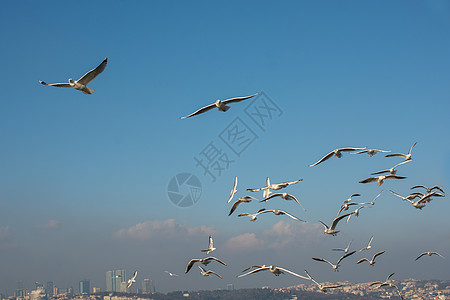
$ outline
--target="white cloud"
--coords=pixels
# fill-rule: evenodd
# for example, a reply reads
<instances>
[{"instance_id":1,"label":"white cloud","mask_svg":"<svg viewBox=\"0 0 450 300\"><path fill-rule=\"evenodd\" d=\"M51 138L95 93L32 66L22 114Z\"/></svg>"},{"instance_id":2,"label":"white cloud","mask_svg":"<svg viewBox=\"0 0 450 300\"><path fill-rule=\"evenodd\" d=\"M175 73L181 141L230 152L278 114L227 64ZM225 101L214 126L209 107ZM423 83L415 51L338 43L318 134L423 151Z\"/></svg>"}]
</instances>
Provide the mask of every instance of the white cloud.
<instances>
[{"instance_id":1,"label":"white cloud","mask_svg":"<svg viewBox=\"0 0 450 300\"><path fill-rule=\"evenodd\" d=\"M44 224L39 224L35 226L36 228L43 229L56 229L60 228L61 224L62 223L56 220L49 220L48 223Z\"/></svg>"},{"instance_id":2,"label":"white cloud","mask_svg":"<svg viewBox=\"0 0 450 300\"><path fill-rule=\"evenodd\" d=\"M17 242L13 241L11 241L11 237L12 235L9 226L3 226L5 227L0 227L0 250L5 249L17 248L18 246Z\"/></svg>"},{"instance_id":3,"label":"white cloud","mask_svg":"<svg viewBox=\"0 0 450 300\"><path fill-rule=\"evenodd\" d=\"M264 245L264 241L257 238L255 233L245 233L234 237L232 237L226 242L225 246L228 250L237 251L247 250L258 249L256 248L261 247Z\"/></svg>"},{"instance_id":4,"label":"white cloud","mask_svg":"<svg viewBox=\"0 0 450 300\"><path fill-rule=\"evenodd\" d=\"M146 221L135 225L127 229L120 229L113 234L114 237L119 239L128 238L140 240L142 241L156 239L174 239L184 237L215 234L216 230L212 227L205 226L205 225L194 227L188 227L178 223L174 219L162 220L164 221L156 220Z\"/></svg>"},{"instance_id":5,"label":"white cloud","mask_svg":"<svg viewBox=\"0 0 450 300\"><path fill-rule=\"evenodd\" d=\"M267 247L277 248L286 246L294 242L298 245L308 245L319 240L321 225L316 223L316 224L305 223L291 222L280 221L275 224L270 229L263 231L263 236L267 239L271 241Z\"/></svg>"}]
</instances>

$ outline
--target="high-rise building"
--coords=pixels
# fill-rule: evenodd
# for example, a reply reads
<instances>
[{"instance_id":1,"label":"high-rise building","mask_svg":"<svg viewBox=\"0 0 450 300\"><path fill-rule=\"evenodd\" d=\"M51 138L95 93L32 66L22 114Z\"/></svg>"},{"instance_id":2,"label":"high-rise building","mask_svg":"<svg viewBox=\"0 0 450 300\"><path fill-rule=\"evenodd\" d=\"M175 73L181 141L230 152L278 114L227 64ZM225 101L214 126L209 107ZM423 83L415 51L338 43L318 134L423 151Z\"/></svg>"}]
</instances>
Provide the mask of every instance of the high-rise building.
<instances>
[{"instance_id":1,"label":"high-rise building","mask_svg":"<svg viewBox=\"0 0 450 300\"><path fill-rule=\"evenodd\" d=\"M14 294L15 297L18 298L23 298L27 295L26 290L24 287L23 281L18 281L17 284L17 288Z\"/></svg>"},{"instance_id":2,"label":"high-rise building","mask_svg":"<svg viewBox=\"0 0 450 300\"><path fill-rule=\"evenodd\" d=\"M45 290L44 288L44 284L39 282L35 282L35 290Z\"/></svg>"},{"instance_id":3,"label":"high-rise building","mask_svg":"<svg viewBox=\"0 0 450 300\"><path fill-rule=\"evenodd\" d=\"M82 293L86 294L90 294L90 281L88 280L83 280L79 282L79 293L84 294Z\"/></svg>"},{"instance_id":4,"label":"high-rise building","mask_svg":"<svg viewBox=\"0 0 450 300\"><path fill-rule=\"evenodd\" d=\"M155 287L153 281L150 279L143 279L142 284L142 292L145 293L151 293L155 292Z\"/></svg>"},{"instance_id":5,"label":"high-rise building","mask_svg":"<svg viewBox=\"0 0 450 300\"><path fill-rule=\"evenodd\" d=\"M126 275L126 271L123 269L120 269L116 270L111 270L106 272L106 291L111 292L120 292L121 282L126 282L127 278Z\"/></svg>"},{"instance_id":6,"label":"high-rise building","mask_svg":"<svg viewBox=\"0 0 450 300\"><path fill-rule=\"evenodd\" d=\"M53 289L54 287L53 282L49 281L50 282L47 282L45 287L45 291L47 295L47 297L53 297L54 293L53 294Z\"/></svg>"}]
</instances>

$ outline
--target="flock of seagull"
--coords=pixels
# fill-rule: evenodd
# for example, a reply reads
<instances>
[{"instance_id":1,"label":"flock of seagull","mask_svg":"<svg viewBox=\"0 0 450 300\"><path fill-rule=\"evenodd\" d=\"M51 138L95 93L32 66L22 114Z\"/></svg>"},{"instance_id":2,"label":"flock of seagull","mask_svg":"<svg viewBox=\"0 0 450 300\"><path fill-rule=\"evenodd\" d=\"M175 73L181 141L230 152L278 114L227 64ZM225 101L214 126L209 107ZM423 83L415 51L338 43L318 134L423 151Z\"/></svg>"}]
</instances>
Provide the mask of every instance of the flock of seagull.
<instances>
[{"instance_id":1,"label":"flock of seagull","mask_svg":"<svg viewBox=\"0 0 450 300\"><path fill-rule=\"evenodd\" d=\"M296 197L286 192L272 193L300 182L304 179L287 182L272 184L268 176L265 185L259 188L245 189L251 193L263 191L262 201L248 195L238 198L233 204L227 216L231 216L242 204L257 201L263 203L278 198L295 202L305 211L304 207ZM340 232L337 228L340 221L346 219L347 224L352 216L359 217L359 211L369 205L375 205L375 200L382 194L382 190L372 201L363 203L353 202L354 196L359 198L360 194L353 194L341 204L336 217L331 222L331 226L319 220L324 227L324 234L335 236ZM423 192L415 191L406 196L402 196L391 190L392 194L410 203L414 208L421 209L436 197L445 197L445 191L438 186L428 187L421 185L415 185L410 190L423 189ZM270 265L254 265L243 270L243 274L236 276L239 278L267 270L276 276L285 273L304 279L312 281L320 291L325 292L329 289L341 287L343 285L324 285L318 282L304 269L306 276L301 275L282 267ZM400 157L404 160L396 164L391 168L371 173L372 176L358 182L362 184L374 182L381 186L386 179L406 179L407 177L397 175L397 168L412 161L412 151L416 142L410 148L407 154L395 153L384 155L388 157ZM43 81L38 81L42 84L55 87L72 88L79 90L86 94L92 94L95 90L86 86L106 69L107 61L106 57L101 64L87 73L77 80L69 79L67 83L55 83L49 84ZM387 153L392 152L386 150L347 147L334 149L309 167L313 167L323 163L332 157L341 158L343 153L360 154L367 154L371 157L378 153ZM258 94L254 94L249 96L220 100L201 108L181 119L193 117L216 108L220 111L225 112L231 107L227 104L236 103L253 98ZM346 258L371 249L373 239L373 235L369 241L368 245L358 251L350 251L351 240L346 248L336 248L331 251L340 251L344 253L335 264L326 259L313 257L314 261L328 263L334 271L338 273L341 262ZM262 208L253 213L239 213L238 217L248 216L254 223L258 216L268 213L272 213L277 216L285 215L296 221L305 222L305 221L286 211L278 209L268 209ZM189 261L184 272L189 272L197 262L205 266L214 261L225 266L228 264L215 257L210 256L203 258L194 258ZM396 289L399 295L403 299L400 289L389 279L395 274L391 273L384 282L378 281L372 282L369 286L388 287ZM373 267L376 259L385 253L384 249L376 253L369 259L364 257L358 260L356 264L366 262ZM238 180L236 175L227 203L231 202L237 192L237 184ZM216 250L213 244L212 236L209 236L208 248L200 251L207 255ZM202 266L198 265L201 275L206 276L214 275L222 279L219 274L211 270L205 270ZM444 258L441 254L434 251L429 251L419 254L415 261L426 255L430 256L434 255ZM127 289L136 282L137 270L127 282ZM353 206L357 207L354 211L342 214ZM173 277L178 275L168 271L164 272Z\"/></svg>"}]
</instances>

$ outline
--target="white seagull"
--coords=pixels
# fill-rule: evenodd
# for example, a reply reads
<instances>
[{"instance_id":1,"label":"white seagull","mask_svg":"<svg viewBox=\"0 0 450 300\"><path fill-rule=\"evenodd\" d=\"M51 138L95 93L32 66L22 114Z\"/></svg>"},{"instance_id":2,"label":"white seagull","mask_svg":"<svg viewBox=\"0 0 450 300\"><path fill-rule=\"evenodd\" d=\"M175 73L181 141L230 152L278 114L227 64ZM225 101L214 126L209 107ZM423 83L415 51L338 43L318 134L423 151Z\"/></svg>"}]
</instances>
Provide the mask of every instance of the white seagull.
<instances>
[{"instance_id":1,"label":"white seagull","mask_svg":"<svg viewBox=\"0 0 450 300\"><path fill-rule=\"evenodd\" d=\"M209 275L213 274L222 279L222 277L218 274L210 270L207 271L200 266L197 267L199 267L201 271L201 275L206 276L211 276Z\"/></svg>"},{"instance_id":2,"label":"white seagull","mask_svg":"<svg viewBox=\"0 0 450 300\"><path fill-rule=\"evenodd\" d=\"M376 253L372 258L371 260L370 260L366 258L363 258L359 260L356 264L363 263L361 262L367 261L372 267L375 263L375 258L380 255L386 252L384 251L383 251Z\"/></svg>"},{"instance_id":3,"label":"white seagull","mask_svg":"<svg viewBox=\"0 0 450 300\"><path fill-rule=\"evenodd\" d=\"M245 196L240 198L236 201L235 201L228 215L229 216L235 211L240 204L244 203L248 203L252 201L253 198L253 200L257 200L256 198L249 196Z\"/></svg>"},{"instance_id":4,"label":"white seagull","mask_svg":"<svg viewBox=\"0 0 450 300\"><path fill-rule=\"evenodd\" d=\"M366 204L374 205L375 204L375 200L383 193L383 189L371 202L365 203Z\"/></svg>"},{"instance_id":5,"label":"white seagull","mask_svg":"<svg viewBox=\"0 0 450 300\"><path fill-rule=\"evenodd\" d=\"M231 202L232 199L237 191L237 177L236 175L234 182L233 187L230 193L230 196L227 202L227 203Z\"/></svg>"},{"instance_id":6,"label":"white seagull","mask_svg":"<svg viewBox=\"0 0 450 300\"><path fill-rule=\"evenodd\" d=\"M415 193L411 194L406 197L404 197L390 190L390 192L400 198L405 201L409 201L412 205L414 207L418 209L421 209L426 206L424 202L426 202L427 198L424 198L423 193L422 195L419 193ZM412 200L416 198L419 197L420 199L416 201L414 201Z\"/></svg>"},{"instance_id":7,"label":"white seagull","mask_svg":"<svg viewBox=\"0 0 450 300\"><path fill-rule=\"evenodd\" d=\"M303 210L305 210L301 204L297 199L296 197L290 194L286 193L275 193L269 196L270 197L265 198L259 202L266 202L271 199L275 197L280 197L284 199L285 200L293 200L297 202Z\"/></svg>"},{"instance_id":8,"label":"white seagull","mask_svg":"<svg viewBox=\"0 0 450 300\"><path fill-rule=\"evenodd\" d=\"M226 104L236 103L253 97L257 95L258 94L255 94L250 96L231 98L226 100L220 101L222 100L216 100L216 102L199 109L193 113L187 116L180 118L183 119L188 118L208 111L213 109L217 107L219 111L225 112L231 107Z\"/></svg>"},{"instance_id":9,"label":"white seagull","mask_svg":"<svg viewBox=\"0 0 450 300\"><path fill-rule=\"evenodd\" d=\"M367 206L360 206L360 207L356 209L353 213L357 218L359 215L359 210ZM348 223L352 215L353 214L350 214L347 219L346 222L347 223Z\"/></svg>"},{"instance_id":10,"label":"white seagull","mask_svg":"<svg viewBox=\"0 0 450 300\"><path fill-rule=\"evenodd\" d=\"M340 152L349 152L354 151L363 150L366 148L356 148L348 147L346 148L339 148L332 151L326 155L318 161L310 166L311 167L315 166L327 160L333 156L340 158L342 157L342 153Z\"/></svg>"},{"instance_id":11,"label":"white seagull","mask_svg":"<svg viewBox=\"0 0 450 300\"><path fill-rule=\"evenodd\" d=\"M314 282L322 292L326 293L328 290L329 289L335 288L342 287L342 285L324 285L319 283L313 279L307 271L306 269L305 272L309 278L308 279Z\"/></svg>"},{"instance_id":12,"label":"white seagull","mask_svg":"<svg viewBox=\"0 0 450 300\"><path fill-rule=\"evenodd\" d=\"M186 268L185 273L188 273L189 271L196 262L200 262L202 264L206 266L207 265L212 261L214 260L226 266L226 263L216 258L211 256L203 259L191 259L188 263Z\"/></svg>"},{"instance_id":13,"label":"white seagull","mask_svg":"<svg viewBox=\"0 0 450 300\"><path fill-rule=\"evenodd\" d=\"M276 215L286 215L295 220L303 222L307 222L303 220L302 220L295 216L285 211L277 209L273 209L271 210L267 210L259 211L258 214L261 214L271 212Z\"/></svg>"},{"instance_id":14,"label":"white seagull","mask_svg":"<svg viewBox=\"0 0 450 300\"><path fill-rule=\"evenodd\" d=\"M127 288L130 288L133 283L137 281L135 279L137 275L137 271L135 271L132 277L128 280L127 284Z\"/></svg>"},{"instance_id":15,"label":"white seagull","mask_svg":"<svg viewBox=\"0 0 450 300\"><path fill-rule=\"evenodd\" d=\"M417 143L417 142L413 144L410 149L408 153L408 154L395 153L386 155L385 157L394 157L399 156L397 157L402 157L406 160L404 161L410 160L412 159L412 155L411 152L413 148Z\"/></svg>"},{"instance_id":16,"label":"white seagull","mask_svg":"<svg viewBox=\"0 0 450 300\"><path fill-rule=\"evenodd\" d=\"M348 253L349 248L352 242L352 240L351 240L348 245L345 249L337 248L331 250L336 251L344 251L344 253Z\"/></svg>"},{"instance_id":17,"label":"white seagull","mask_svg":"<svg viewBox=\"0 0 450 300\"><path fill-rule=\"evenodd\" d=\"M436 185L430 188L427 187L423 185L417 185L410 188L412 191L412 189L423 188L427 190L427 193L431 193L434 189L436 189L443 193L444 194L445 194L444 190L438 186Z\"/></svg>"},{"instance_id":18,"label":"white seagull","mask_svg":"<svg viewBox=\"0 0 450 300\"><path fill-rule=\"evenodd\" d=\"M206 252L206 254L210 254L209 253L214 251L215 250L217 249L213 247L213 240L211 235L210 234L209 239L208 249L201 250L202 252Z\"/></svg>"},{"instance_id":19,"label":"white seagull","mask_svg":"<svg viewBox=\"0 0 450 300\"><path fill-rule=\"evenodd\" d=\"M94 89L87 88L87 84L88 84L93 80L101 73L103 72L106 67L107 63L107 58L105 58L103 62L98 66L94 69L88 72L79 79L80 80L74 81L71 77L68 81L68 83L57 83L49 84L43 81L39 81L41 84L51 86L69 88L74 88L81 91L86 94L90 94L94 93Z\"/></svg>"},{"instance_id":20,"label":"white seagull","mask_svg":"<svg viewBox=\"0 0 450 300\"><path fill-rule=\"evenodd\" d=\"M445 259L445 257L440 254L436 252L427 251L429 252L424 252L419 255L415 260L417 260L423 256L426 255L430 256L435 255L437 255Z\"/></svg>"},{"instance_id":21,"label":"white seagull","mask_svg":"<svg viewBox=\"0 0 450 300\"><path fill-rule=\"evenodd\" d=\"M335 272L339 272L338 268L339 268L340 265L339 265L342 260L347 257L355 253L357 251L352 251L352 252L344 254L337 262L338 263L334 264L325 259L321 258L311 258L314 260L328 263L333 269Z\"/></svg>"},{"instance_id":22,"label":"white seagull","mask_svg":"<svg viewBox=\"0 0 450 300\"><path fill-rule=\"evenodd\" d=\"M369 241L367 246L358 251L358 253L365 250L370 250L372 248L371 243L373 240L374 236L372 236Z\"/></svg>"},{"instance_id":23,"label":"white seagull","mask_svg":"<svg viewBox=\"0 0 450 300\"><path fill-rule=\"evenodd\" d=\"M377 182L379 187L386 179L406 179L407 177L400 176L394 175L383 175L375 177L370 177L361 181L358 182L360 183L364 183Z\"/></svg>"},{"instance_id":24,"label":"white seagull","mask_svg":"<svg viewBox=\"0 0 450 300\"><path fill-rule=\"evenodd\" d=\"M371 157L377 153L377 152L381 152L385 153L392 152L390 151L375 149L365 149L367 150L358 151L360 152L352 153L353 154L361 154L365 153L369 154L370 158Z\"/></svg>"},{"instance_id":25,"label":"white seagull","mask_svg":"<svg viewBox=\"0 0 450 300\"><path fill-rule=\"evenodd\" d=\"M172 273L168 271L163 271L166 272L169 276L173 277L174 276L180 276L174 273Z\"/></svg>"},{"instance_id":26,"label":"white seagull","mask_svg":"<svg viewBox=\"0 0 450 300\"><path fill-rule=\"evenodd\" d=\"M257 218L257 217L261 212L265 210L265 208L263 208L259 210L258 209L257 213L254 214L244 213L239 214L238 217L244 216L248 216L252 219L249 220L255 222Z\"/></svg>"},{"instance_id":27,"label":"white seagull","mask_svg":"<svg viewBox=\"0 0 450 300\"><path fill-rule=\"evenodd\" d=\"M340 231L335 230L336 227L339 221L346 217L354 213L353 212L349 213L348 213L335 218L332 223L330 227L323 222L322 221L318 221L325 227L324 234L329 234L334 236Z\"/></svg>"},{"instance_id":28,"label":"white seagull","mask_svg":"<svg viewBox=\"0 0 450 300\"><path fill-rule=\"evenodd\" d=\"M284 273L285 272L290 274L304 279L309 279L305 277L295 273L291 271L284 268L274 266L270 265L271 266L265 266L265 265L261 267L253 270L247 273L237 276L238 278L242 277L262 271L267 270L268 270L273 274L276 276L280 276L279 275Z\"/></svg>"},{"instance_id":29,"label":"white seagull","mask_svg":"<svg viewBox=\"0 0 450 300\"><path fill-rule=\"evenodd\" d=\"M392 288L395 288L397 291L402 300L404 299L398 287L394 284L389 281L390 277L394 275L396 273L391 273L387 278L385 282L377 281L376 282L372 282L369 286L374 286L372 285L380 284L380 286L378 287L388 286Z\"/></svg>"},{"instance_id":30,"label":"white seagull","mask_svg":"<svg viewBox=\"0 0 450 300\"><path fill-rule=\"evenodd\" d=\"M381 174L388 173L392 175L395 175L397 171L395 168L403 164L410 162L412 160L406 160L397 164L391 168L376 172L370 174L373 175L377 175Z\"/></svg>"}]
</instances>

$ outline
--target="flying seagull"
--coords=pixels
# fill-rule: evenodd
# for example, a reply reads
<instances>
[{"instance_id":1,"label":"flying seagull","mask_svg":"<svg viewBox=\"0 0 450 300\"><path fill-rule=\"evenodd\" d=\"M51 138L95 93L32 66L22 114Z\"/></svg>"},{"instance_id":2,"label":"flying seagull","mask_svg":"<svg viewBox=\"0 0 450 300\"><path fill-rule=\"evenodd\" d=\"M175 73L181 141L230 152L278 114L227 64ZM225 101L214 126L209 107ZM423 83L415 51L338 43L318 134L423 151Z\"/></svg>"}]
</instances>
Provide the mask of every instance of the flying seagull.
<instances>
[{"instance_id":1,"label":"flying seagull","mask_svg":"<svg viewBox=\"0 0 450 300\"><path fill-rule=\"evenodd\" d=\"M90 94L94 93L94 89L87 88L87 85L93 80L101 73L103 72L106 67L107 63L107 58L105 58L103 62L98 66L94 69L88 72L79 79L80 80L74 81L71 77L68 81L68 83L57 83L49 84L43 81L39 81L41 84L51 86L69 88L74 88L81 91L86 94Z\"/></svg>"},{"instance_id":2,"label":"flying seagull","mask_svg":"<svg viewBox=\"0 0 450 300\"><path fill-rule=\"evenodd\" d=\"M344 251L344 253L348 253L349 248L352 242L351 240L348 245L345 249L337 248L331 250L336 251Z\"/></svg>"},{"instance_id":3,"label":"flying seagull","mask_svg":"<svg viewBox=\"0 0 450 300\"><path fill-rule=\"evenodd\" d=\"M427 187L423 185L417 185L410 188L412 191L412 189L423 188L427 190L427 193L431 193L434 189L436 189L443 193L444 194L445 194L444 190L438 186L436 185L430 188Z\"/></svg>"},{"instance_id":4,"label":"flying seagull","mask_svg":"<svg viewBox=\"0 0 450 300\"><path fill-rule=\"evenodd\" d=\"M396 172L395 168L403 164L410 162L412 160L406 160L397 164L391 168L376 172L370 174L373 175L377 175L381 174L388 173L392 175L395 175L397 171Z\"/></svg>"},{"instance_id":5,"label":"flying seagull","mask_svg":"<svg viewBox=\"0 0 450 300\"><path fill-rule=\"evenodd\" d=\"M321 258L311 258L314 260L328 263L333 269L335 272L339 272L338 268L339 268L340 265L339 265L342 260L347 257L355 253L357 251L352 251L352 252L344 254L337 262L338 263L334 264L325 259Z\"/></svg>"},{"instance_id":6,"label":"flying seagull","mask_svg":"<svg viewBox=\"0 0 450 300\"><path fill-rule=\"evenodd\" d=\"M348 147L346 148L339 148L332 151L326 155L318 161L310 166L311 167L315 166L327 160L333 156L337 156L335 157L340 158L342 157L342 153L340 152L349 152L354 151L363 150L366 148L354 148Z\"/></svg>"},{"instance_id":7,"label":"flying seagull","mask_svg":"<svg viewBox=\"0 0 450 300\"><path fill-rule=\"evenodd\" d=\"M370 177L361 181L358 182L361 183L366 183L377 182L379 187L386 179L404 179L408 177L399 176L395 175L382 175L380 176L374 177Z\"/></svg>"},{"instance_id":8,"label":"flying seagull","mask_svg":"<svg viewBox=\"0 0 450 300\"><path fill-rule=\"evenodd\" d=\"M411 194L406 197L404 197L390 190L390 192L400 198L405 201L409 201L412 205L414 207L418 209L422 209L425 206L426 198L425 199L422 193L422 195L419 193L415 193ZM414 201L412 200L416 198L419 197L420 199L416 201Z\"/></svg>"},{"instance_id":9,"label":"flying seagull","mask_svg":"<svg viewBox=\"0 0 450 300\"><path fill-rule=\"evenodd\" d=\"M267 210L259 211L258 214L266 213L271 212L276 215L286 215L295 220L303 222L307 222L303 220L302 220L295 216L285 211L277 209L273 209L271 210Z\"/></svg>"},{"instance_id":10,"label":"flying seagull","mask_svg":"<svg viewBox=\"0 0 450 300\"><path fill-rule=\"evenodd\" d=\"M327 289L342 287L342 285L324 285L319 283L313 279L307 271L305 268L305 272L309 278L308 279L314 282L322 292L326 293L329 290Z\"/></svg>"},{"instance_id":11,"label":"flying seagull","mask_svg":"<svg viewBox=\"0 0 450 300\"><path fill-rule=\"evenodd\" d=\"M279 275L284 273L285 272L300 278L307 279L309 279L303 276L302 276L284 268L273 266L265 266L265 265L261 267L253 270L247 273L237 276L238 278L242 277L262 271L267 270L268 270L273 274L276 276L280 276Z\"/></svg>"},{"instance_id":12,"label":"flying seagull","mask_svg":"<svg viewBox=\"0 0 450 300\"><path fill-rule=\"evenodd\" d=\"M197 267L199 267L201 271L201 275L206 276L211 276L209 275L213 274L222 279L222 277L218 274L210 270L207 271L200 266Z\"/></svg>"},{"instance_id":13,"label":"flying seagull","mask_svg":"<svg viewBox=\"0 0 450 300\"><path fill-rule=\"evenodd\" d=\"M359 210L367 206L360 206L360 207L356 209L353 213L357 218L359 215ZM347 219L346 222L347 223L348 223L352 215L353 214L350 214Z\"/></svg>"},{"instance_id":14,"label":"flying seagull","mask_svg":"<svg viewBox=\"0 0 450 300\"><path fill-rule=\"evenodd\" d=\"M257 200L256 198L249 196L245 196L240 198L232 205L232 207L228 215L229 216L235 211L240 204L244 203L248 203L252 201L251 199Z\"/></svg>"},{"instance_id":15,"label":"flying seagull","mask_svg":"<svg viewBox=\"0 0 450 300\"><path fill-rule=\"evenodd\" d=\"M396 273L391 273L387 278L385 282L378 281L374 282L373 282L368 286L374 286L372 285L380 284L380 286L378 287L388 286L396 289L399 295L402 300L404 299L398 287L394 284L389 281L390 277L394 275Z\"/></svg>"},{"instance_id":16,"label":"flying seagull","mask_svg":"<svg viewBox=\"0 0 450 300\"><path fill-rule=\"evenodd\" d=\"M382 251L377 253L371 258L373 259L369 260L367 258L363 258L359 260L356 264L363 263L361 262L367 261L372 267L375 263L375 258L380 255L386 252L384 251Z\"/></svg>"},{"instance_id":17,"label":"flying seagull","mask_svg":"<svg viewBox=\"0 0 450 300\"><path fill-rule=\"evenodd\" d=\"M373 240L374 236L372 236L369 241L367 246L358 251L358 253L365 250L370 250L372 248L371 243Z\"/></svg>"},{"instance_id":18,"label":"flying seagull","mask_svg":"<svg viewBox=\"0 0 450 300\"><path fill-rule=\"evenodd\" d=\"M427 251L429 252L424 252L419 255L415 260L417 260L423 256L426 255L430 256L435 255L437 255L445 259L445 257L440 254L436 252Z\"/></svg>"},{"instance_id":19,"label":"flying seagull","mask_svg":"<svg viewBox=\"0 0 450 300\"><path fill-rule=\"evenodd\" d=\"M237 191L237 177L236 175L234 182L233 187L230 193L230 196L227 202L227 203L231 202L232 199Z\"/></svg>"},{"instance_id":20,"label":"flying seagull","mask_svg":"<svg viewBox=\"0 0 450 300\"><path fill-rule=\"evenodd\" d=\"M256 268L263 268L267 266L265 265L252 265L252 266L247 268L242 271L243 272L245 272L251 269Z\"/></svg>"},{"instance_id":21,"label":"flying seagull","mask_svg":"<svg viewBox=\"0 0 450 300\"><path fill-rule=\"evenodd\" d=\"M363 204L367 204L374 205L375 204L375 200L383 193L383 189L371 202L365 203Z\"/></svg>"},{"instance_id":22,"label":"flying seagull","mask_svg":"<svg viewBox=\"0 0 450 300\"><path fill-rule=\"evenodd\" d=\"M127 284L127 288L130 288L133 283L137 281L135 279L137 275L137 271L135 271L132 277L128 280Z\"/></svg>"},{"instance_id":23,"label":"flying seagull","mask_svg":"<svg viewBox=\"0 0 450 300\"><path fill-rule=\"evenodd\" d=\"M329 228L324 222L320 221L319 222L325 227L324 234L329 234L334 236L340 231L335 230L336 227L339 221L346 217L354 213L352 212L350 213L348 213L335 218L333 221L331 226Z\"/></svg>"},{"instance_id":24,"label":"flying seagull","mask_svg":"<svg viewBox=\"0 0 450 300\"><path fill-rule=\"evenodd\" d=\"M257 213L254 214L244 213L239 214L238 217L244 216L248 216L252 219L249 220L255 222L257 218L258 215L263 211L265 211L265 208L263 208L259 210L258 209Z\"/></svg>"},{"instance_id":25,"label":"flying seagull","mask_svg":"<svg viewBox=\"0 0 450 300\"><path fill-rule=\"evenodd\" d=\"M191 259L188 263L186 268L185 273L188 273L189 271L196 262L200 262L202 264L206 266L207 265L212 261L214 260L226 266L226 263L216 258L211 256L203 259Z\"/></svg>"},{"instance_id":26,"label":"flying seagull","mask_svg":"<svg viewBox=\"0 0 450 300\"><path fill-rule=\"evenodd\" d=\"M377 153L377 152L381 152L385 153L392 152L390 151L374 149L367 149L365 150L364 150L353 153L351 154L361 154L365 153L369 154L370 158L371 157Z\"/></svg>"},{"instance_id":27,"label":"flying seagull","mask_svg":"<svg viewBox=\"0 0 450 300\"><path fill-rule=\"evenodd\" d=\"M231 107L226 104L236 103L253 97L257 95L258 94L255 94L250 96L231 98L226 100L220 101L222 100L216 100L216 102L199 109L193 113L187 116L180 118L183 119L188 118L196 115L201 114L210 110L217 107L219 111L225 112Z\"/></svg>"},{"instance_id":28,"label":"flying seagull","mask_svg":"<svg viewBox=\"0 0 450 300\"><path fill-rule=\"evenodd\" d=\"M413 148L417 143L417 142L413 144L410 149L408 153L408 154L395 153L386 155L385 157L394 157L399 156L397 157L402 157L407 161L412 159L412 155L411 152Z\"/></svg>"},{"instance_id":29,"label":"flying seagull","mask_svg":"<svg viewBox=\"0 0 450 300\"><path fill-rule=\"evenodd\" d=\"M175 276L180 276L174 273L172 273L168 271L163 271L166 272L168 274L170 274L168 275L172 277Z\"/></svg>"},{"instance_id":30,"label":"flying seagull","mask_svg":"<svg viewBox=\"0 0 450 300\"><path fill-rule=\"evenodd\" d=\"M206 254L210 254L209 253L214 251L215 250L217 249L213 247L213 240L211 235L210 234L209 239L208 249L201 250L202 252L206 252Z\"/></svg>"},{"instance_id":31,"label":"flying seagull","mask_svg":"<svg viewBox=\"0 0 450 300\"><path fill-rule=\"evenodd\" d=\"M287 193L275 193L269 196L270 197L265 198L259 202L266 202L271 199L275 197L280 197L284 199L285 200L293 200L297 202L303 210L305 210L301 204L297 199L296 197Z\"/></svg>"}]
</instances>

